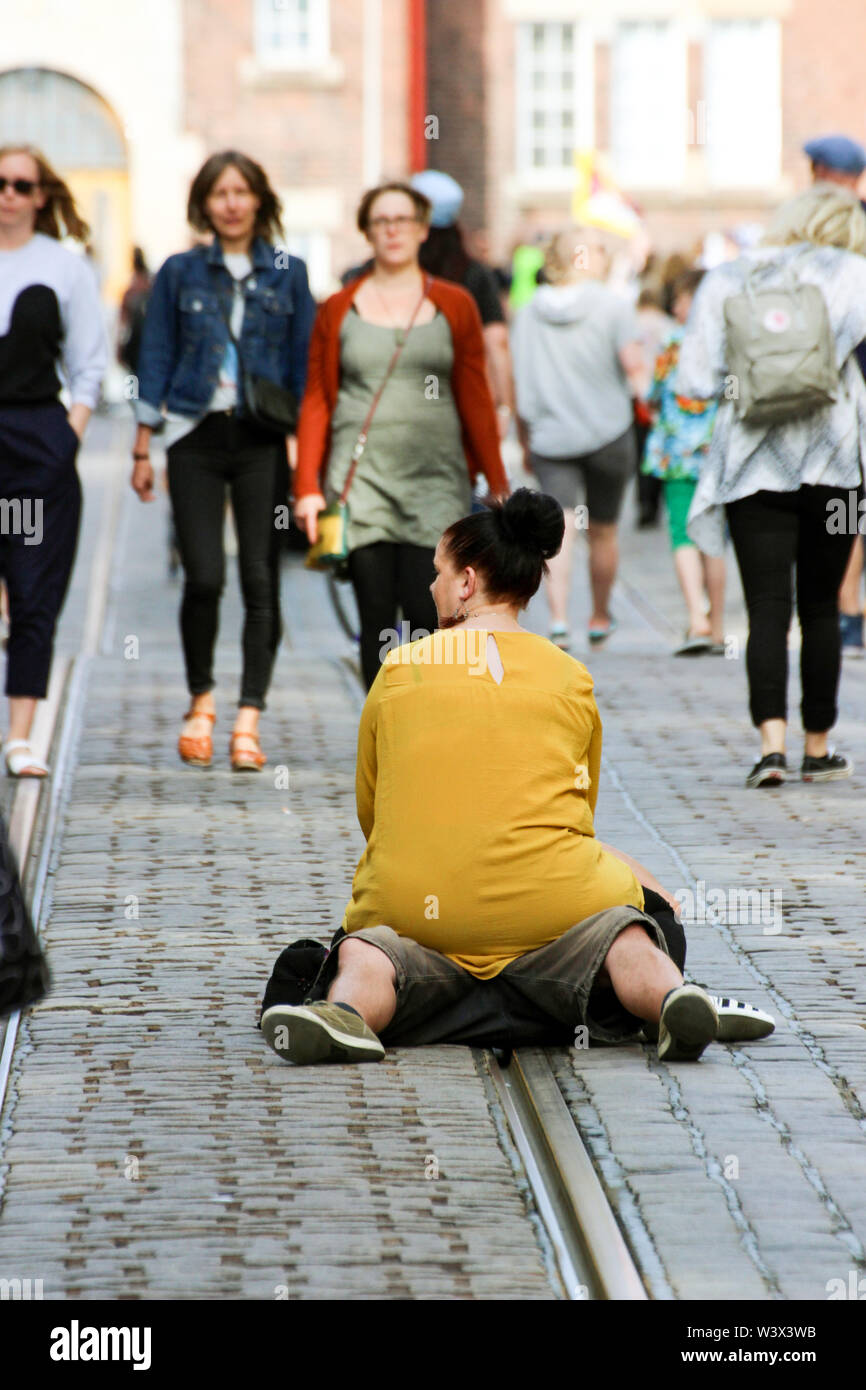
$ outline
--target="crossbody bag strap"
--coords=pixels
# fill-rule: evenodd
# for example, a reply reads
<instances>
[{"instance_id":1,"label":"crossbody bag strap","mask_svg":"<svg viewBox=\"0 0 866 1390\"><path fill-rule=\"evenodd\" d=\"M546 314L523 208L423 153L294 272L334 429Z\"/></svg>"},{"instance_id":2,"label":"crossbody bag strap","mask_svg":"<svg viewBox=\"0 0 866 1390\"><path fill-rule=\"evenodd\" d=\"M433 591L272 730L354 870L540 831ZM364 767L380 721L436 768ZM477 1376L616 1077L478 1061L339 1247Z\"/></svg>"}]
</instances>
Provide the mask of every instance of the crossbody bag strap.
<instances>
[{"instance_id":1,"label":"crossbody bag strap","mask_svg":"<svg viewBox=\"0 0 866 1390\"><path fill-rule=\"evenodd\" d=\"M345 505L357 466L364 452L370 427L384 390L400 356L428 291L432 278L425 276L421 295L416 305L406 330L397 345L389 363L384 377L372 401L354 446L350 468L339 501Z\"/></svg>"}]
</instances>

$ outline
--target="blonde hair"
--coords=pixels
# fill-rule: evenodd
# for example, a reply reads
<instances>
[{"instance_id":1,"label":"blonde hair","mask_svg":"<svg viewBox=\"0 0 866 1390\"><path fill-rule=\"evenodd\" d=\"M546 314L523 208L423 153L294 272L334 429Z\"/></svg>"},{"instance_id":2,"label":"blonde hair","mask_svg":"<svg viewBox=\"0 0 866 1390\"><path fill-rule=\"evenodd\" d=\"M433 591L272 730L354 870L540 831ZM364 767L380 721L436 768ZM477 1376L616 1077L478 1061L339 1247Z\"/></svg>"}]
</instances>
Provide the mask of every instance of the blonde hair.
<instances>
[{"instance_id":1,"label":"blonde hair","mask_svg":"<svg viewBox=\"0 0 866 1390\"><path fill-rule=\"evenodd\" d=\"M543 267L546 280L553 285L564 284L590 274L588 254L593 250L601 250L607 265L609 254L604 235L596 228L571 224L557 232L546 247Z\"/></svg>"},{"instance_id":2,"label":"blonde hair","mask_svg":"<svg viewBox=\"0 0 866 1390\"><path fill-rule=\"evenodd\" d=\"M818 182L785 203L774 213L761 244L768 246L783 246L808 241L817 246L833 246L862 255L866 254L866 216L856 196L840 185L828 182Z\"/></svg>"},{"instance_id":3,"label":"blonde hair","mask_svg":"<svg viewBox=\"0 0 866 1390\"><path fill-rule=\"evenodd\" d=\"M34 231L59 240L67 236L86 243L91 230L79 213L72 194L67 185L54 170L40 150L29 144L11 144L0 146L0 160L9 155L22 154L30 157L37 166L39 183L46 195L45 205L36 212Z\"/></svg>"}]
</instances>

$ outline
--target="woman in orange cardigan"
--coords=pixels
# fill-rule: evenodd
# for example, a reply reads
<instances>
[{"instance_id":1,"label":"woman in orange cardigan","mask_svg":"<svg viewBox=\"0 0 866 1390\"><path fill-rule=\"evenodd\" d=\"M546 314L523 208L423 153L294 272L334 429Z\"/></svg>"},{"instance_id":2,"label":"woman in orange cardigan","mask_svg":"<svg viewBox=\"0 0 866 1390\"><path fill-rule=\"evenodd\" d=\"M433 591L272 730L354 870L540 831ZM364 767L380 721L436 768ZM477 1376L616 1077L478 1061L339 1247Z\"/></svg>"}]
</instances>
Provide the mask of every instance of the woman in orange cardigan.
<instances>
[{"instance_id":1,"label":"woman in orange cardigan","mask_svg":"<svg viewBox=\"0 0 866 1390\"><path fill-rule=\"evenodd\" d=\"M359 433L398 344L403 346L380 399L349 493L349 570L360 614L362 669L367 688L372 684L396 627L398 608L414 639L431 632L439 625L429 588L434 576L433 552L443 529L471 510L473 482L483 472L492 498L505 498L509 488L501 460L495 411L487 380L481 323L472 297L460 287L424 274L418 263L418 250L428 233L431 205L425 196L403 183L387 183L364 194L356 221L373 249L373 268L321 305L311 339L307 384L299 420L294 517L313 543L317 537L317 513L341 494Z\"/></svg>"}]
</instances>

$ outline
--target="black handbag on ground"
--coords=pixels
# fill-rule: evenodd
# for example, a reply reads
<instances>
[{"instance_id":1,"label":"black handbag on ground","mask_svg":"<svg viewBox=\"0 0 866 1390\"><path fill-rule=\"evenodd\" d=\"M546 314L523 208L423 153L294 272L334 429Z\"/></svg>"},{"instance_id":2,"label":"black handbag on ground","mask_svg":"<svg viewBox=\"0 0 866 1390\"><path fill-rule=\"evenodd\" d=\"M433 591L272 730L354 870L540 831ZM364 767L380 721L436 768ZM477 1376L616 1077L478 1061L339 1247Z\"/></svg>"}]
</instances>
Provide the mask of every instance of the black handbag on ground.
<instances>
[{"instance_id":1,"label":"black handbag on ground","mask_svg":"<svg viewBox=\"0 0 866 1390\"><path fill-rule=\"evenodd\" d=\"M50 986L50 975L24 898L14 857L8 838L5 822L0 815L0 1019L32 1005L45 996Z\"/></svg>"},{"instance_id":2,"label":"black handbag on ground","mask_svg":"<svg viewBox=\"0 0 866 1390\"><path fill-rule=\"evenodd\" d=\"M302 1004L309 994L328 953L328 949L314 940L305 938L291 944L282 951L276 962L263 997L260 1016L272 1005L285 1004L294 1006Z\"/></svg>"},{"instance_id":3,"label":"black handbag on ground","mask_svg":"<svg viewBox=\"0 0 866 1390\"><path fill-rule=\"evenodd\" d=\"M237 353L239 370L239 393L242 397L246 412L257 424L275 434L282 436L296 433L299 410L297 398L292 391L262 376L247 371L244 365L239 341L231 328L231 313L226 313L223 305L223 315L230 339Z\"/></svg>"}]
</instances>

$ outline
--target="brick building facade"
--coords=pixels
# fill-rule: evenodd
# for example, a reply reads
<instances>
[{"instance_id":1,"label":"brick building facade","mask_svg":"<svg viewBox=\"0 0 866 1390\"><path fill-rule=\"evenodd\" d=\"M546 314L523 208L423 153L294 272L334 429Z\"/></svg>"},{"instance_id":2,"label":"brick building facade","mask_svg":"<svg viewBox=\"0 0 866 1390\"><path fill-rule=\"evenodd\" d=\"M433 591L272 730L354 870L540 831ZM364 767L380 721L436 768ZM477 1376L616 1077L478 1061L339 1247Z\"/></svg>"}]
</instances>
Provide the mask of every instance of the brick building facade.
<instances>
[{"instance_id":1,"label":"brick building facade","mask_svg":"<svg viewBox=\"0 0 866 1390\"><path fill-rule=\"evenodd\" d=\"M595 149L619 185L639 204L660 249L686 245L707 230L763 219L774 204L809 178L801 144L809 135L838 129L866 141L860 69L866 45L866 0L152 0L145 14L134 0L33 0L5 15L0 77L0 139L33 139L71 179L91 223L107 299L115 299L128 273L130 243L140 243L154 264L189 242L184 205L190 179L208 152L229 146L243 148L263 163L284 200L288 245L307 260L315 292L326 294L342 270L365 255L365 243L353 226L361 191L384 175L403 176L424 163L452 172L465 187L464 226L488 229L493 256L505 257L516 235L553 229L570 214L575 148Z\"/></svg>"},{"instance_id":2,"label":"brick building facade","mask_svg":"<svg viewBox=\"0 0 866 1390\"><path fill-rule=\"evenodd\" d=\"M858 0L580 0L428 0L429 110L440 114L439 139L430 146L430 163L466 181L475 169L475 186L466 206L466 225L488 227L494 255L505 256L516 234L551 229L570 215L575 147L595 149L601 166L642 210L656 245L663 251L692 244L706 232L764 220L770 208L809 180L802 144L811 135L840 130L866 143L866 106L862 95L861 56L866 49L866 4ZM483 120L483 136L474 136L471 125Z\"/></svg>"}]
</instances>

